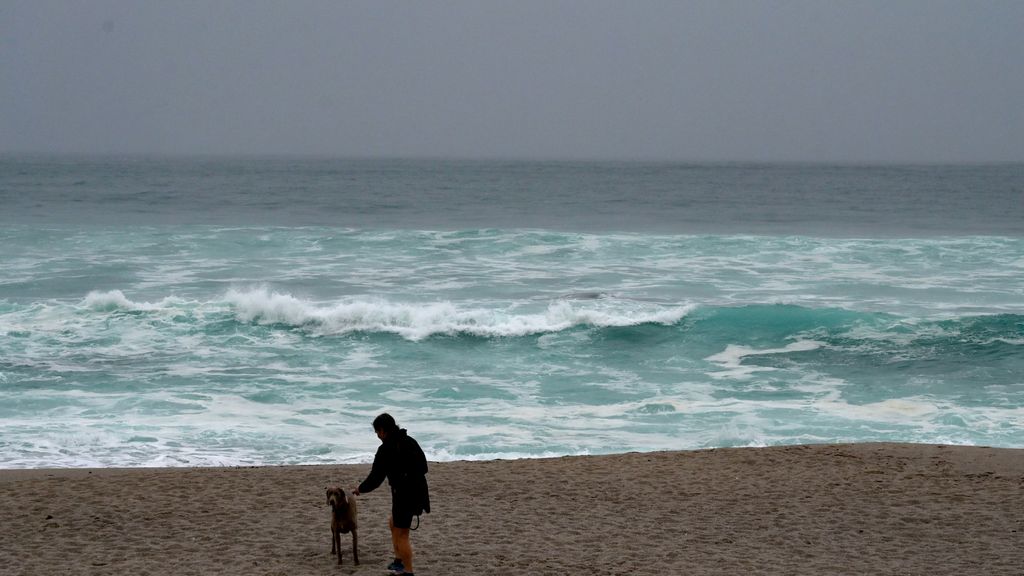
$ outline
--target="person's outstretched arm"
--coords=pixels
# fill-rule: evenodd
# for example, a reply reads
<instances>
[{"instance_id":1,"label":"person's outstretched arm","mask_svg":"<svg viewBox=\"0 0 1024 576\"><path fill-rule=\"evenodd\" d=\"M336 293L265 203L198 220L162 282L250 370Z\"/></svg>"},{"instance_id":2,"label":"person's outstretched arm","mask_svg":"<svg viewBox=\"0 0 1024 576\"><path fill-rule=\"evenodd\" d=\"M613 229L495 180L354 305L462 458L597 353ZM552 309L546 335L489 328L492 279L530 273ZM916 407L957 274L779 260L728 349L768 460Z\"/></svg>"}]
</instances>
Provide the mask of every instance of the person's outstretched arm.
<instances>
[{"instance_id":1,"label":"person's outstretched arm","mask_svg":"<svg viewBox=\"0 0 1024 576\"><path fill-rule=\"evenodd\" d=\"M371 492L382 484L386 476L386 472L384 458L382 454L383 450L383 445L377 451L370 473L365 480L357 487L352 491L356 495L366 492Z\"/></svg>"}]
</instances>

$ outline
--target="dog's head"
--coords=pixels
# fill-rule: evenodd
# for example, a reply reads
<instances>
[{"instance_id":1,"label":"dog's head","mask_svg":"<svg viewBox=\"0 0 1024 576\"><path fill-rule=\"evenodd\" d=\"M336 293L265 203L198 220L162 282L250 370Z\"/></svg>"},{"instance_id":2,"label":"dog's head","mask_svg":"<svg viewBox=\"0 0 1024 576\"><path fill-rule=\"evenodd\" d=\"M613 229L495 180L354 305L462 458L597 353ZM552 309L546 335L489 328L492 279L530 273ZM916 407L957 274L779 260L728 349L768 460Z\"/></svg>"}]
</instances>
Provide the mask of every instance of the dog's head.
<instances>
[{"instance_id":1,"label":"dog's head","mask_svg":"<svg viewBox=\"0 0 1024 576\"><path fill-rule=\"evenodd\" d=\"M341 488L336 486L326 488L327 504L335 508L340 507L347 506L348 502L345 491Z\"/></svg>"}]
</instances>

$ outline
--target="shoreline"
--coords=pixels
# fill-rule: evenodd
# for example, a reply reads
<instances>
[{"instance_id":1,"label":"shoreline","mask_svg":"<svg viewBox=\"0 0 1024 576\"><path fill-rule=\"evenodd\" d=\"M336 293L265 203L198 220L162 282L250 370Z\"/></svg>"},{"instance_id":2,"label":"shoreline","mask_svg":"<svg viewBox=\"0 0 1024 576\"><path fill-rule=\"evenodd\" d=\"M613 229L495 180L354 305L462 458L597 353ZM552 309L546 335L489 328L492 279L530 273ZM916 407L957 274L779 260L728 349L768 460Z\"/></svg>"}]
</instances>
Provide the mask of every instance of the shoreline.
<instances>
[{"instance_id":1,"label":"shoreline","mask_svg":"<svg viewBox=\"0 0 1024 576\"><path fill-rule=\"evenodd\" d=\"M870 443L797 445L508 460L430 462L429 478L433 512L421 517L421 528L413 533L417 574L666 574L1019 574L1024 563L1024 449L918 444ZM380 574L392 555L385 521L391 498L384 487L359 498L361 566L351 563L351 540L343 536L344 564L339 567L331 555L324 487L336 484L348 490L368 473L369 463L261 467L0 469L0 538L7 558L0 558L0 574Z\"/></svg>"}]
</instances>

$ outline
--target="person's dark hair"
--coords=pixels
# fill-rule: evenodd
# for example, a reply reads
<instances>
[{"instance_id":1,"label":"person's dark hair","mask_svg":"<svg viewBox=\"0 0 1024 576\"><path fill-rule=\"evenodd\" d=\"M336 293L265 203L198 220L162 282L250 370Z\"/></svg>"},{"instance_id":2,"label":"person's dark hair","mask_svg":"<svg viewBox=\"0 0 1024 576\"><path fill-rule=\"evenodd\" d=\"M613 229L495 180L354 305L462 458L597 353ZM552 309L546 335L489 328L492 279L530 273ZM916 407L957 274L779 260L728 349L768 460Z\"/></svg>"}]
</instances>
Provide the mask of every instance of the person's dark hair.
<instances>
[{"instance_id":1,"label":"person's dark hair","mask_svg":"<svg viewBox=\"0 0 1024 576\"><path fill-rule=\"evenodd\" d=\"M374 431L383 431L387 433L390 433L398 429L395 419L389 413L382 413L374 419L373 424Z\"/></svg>"}]
</instances>

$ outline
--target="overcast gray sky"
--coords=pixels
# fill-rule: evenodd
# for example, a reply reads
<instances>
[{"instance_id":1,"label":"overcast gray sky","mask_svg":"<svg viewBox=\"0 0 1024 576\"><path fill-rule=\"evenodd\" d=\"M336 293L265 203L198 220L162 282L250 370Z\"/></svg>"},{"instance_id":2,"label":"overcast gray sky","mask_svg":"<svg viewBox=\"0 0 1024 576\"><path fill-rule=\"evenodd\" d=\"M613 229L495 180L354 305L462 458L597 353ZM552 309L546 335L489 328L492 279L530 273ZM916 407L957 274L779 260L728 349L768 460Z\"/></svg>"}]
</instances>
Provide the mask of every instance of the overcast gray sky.
<instances>
[{"instance_id":1,"label":"overcast gray sky","mask_svg":"<svg viewBox=\"0 0 1024 576\"><path fill-rule=\"evenodd\" d=\"M867 0L543 1L227 1L163 2L155 0L0 1L0 152L199 154L282 154L371 157L382 156L807 161L1024 161L1024 1Z\"/></svg>"}]
</instances>

